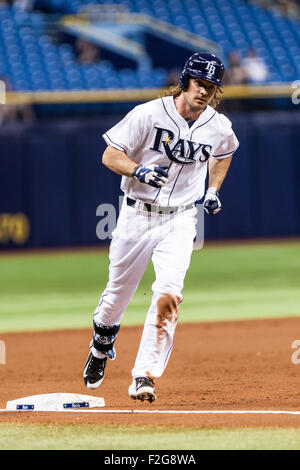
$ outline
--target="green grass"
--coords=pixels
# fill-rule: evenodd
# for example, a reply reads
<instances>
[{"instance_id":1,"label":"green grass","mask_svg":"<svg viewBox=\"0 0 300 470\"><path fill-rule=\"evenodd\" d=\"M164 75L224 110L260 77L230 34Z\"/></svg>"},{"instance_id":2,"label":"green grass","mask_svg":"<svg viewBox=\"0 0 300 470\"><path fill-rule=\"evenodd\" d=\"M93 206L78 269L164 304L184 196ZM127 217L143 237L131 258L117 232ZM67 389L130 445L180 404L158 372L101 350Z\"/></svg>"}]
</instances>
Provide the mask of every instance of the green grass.
<instances>
[{"instance_id":1,"label":"green grass","mask_svg":"<svg viewBox=\"0 0 300 470\"><path fill-rule=\"evenodd\" d=\"M205 247L201 250L193 253L191 265L185 280L184 301L180 308L180 321L206 321L293 316L300 316L300 242L290 243L252 244L232 246ZM66 328L90 327L92 314L102 292L106 285L108 273L108 257L106 252L94 251L95 252L38 254L0 256L0 332ZM128 307L123 320L123 325L137 325L143 323L152 294L151 287L154 280L153 267L150 263L137 291Z\"/></svg>"},{"instance_id":2,"label":"green grass","mask_svg":"<svg viewBox=\"0 0 300 470\"><path fill-rule=\"evenodd\" d=\"M63 449L90 450L165 450L246 450L300 450L300 429L254 428L237 428L233 429L219 428L215 429L199 428L185 428L151 427L142 426L136 427L130 427L74 424L75 425L32 425L0 424L0 450L9 449L18 450L28 449L39 450L59 450Z\"/></svg>"}]
</instances>

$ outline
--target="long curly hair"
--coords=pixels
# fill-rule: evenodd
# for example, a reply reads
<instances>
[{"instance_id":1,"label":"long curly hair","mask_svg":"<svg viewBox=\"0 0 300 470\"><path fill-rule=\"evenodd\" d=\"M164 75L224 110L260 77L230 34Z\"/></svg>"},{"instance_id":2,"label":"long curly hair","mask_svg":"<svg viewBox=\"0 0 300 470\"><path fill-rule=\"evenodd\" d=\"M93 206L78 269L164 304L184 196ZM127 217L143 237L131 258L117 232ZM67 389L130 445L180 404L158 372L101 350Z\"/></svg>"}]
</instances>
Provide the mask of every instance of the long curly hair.
<instances>
[{"instance_id":1,"label":"long curly hair","mask_svg":"<svg viewBox=\"0 0 300 470\"><path fill-rule=\"evenodd\" d=\"M187 91L188 87L188 83L187 86L183 89L181 88L179 84L177 84L166 89L163 94L162 97L169 96L173 96L173 98L177 98L183 91ZM221 87L217 87L216 90L215 94L212 100L209 104L212 108L216 108L220 102L220 97L219 95L223 93Z\"/></svg>"}]
</instances>

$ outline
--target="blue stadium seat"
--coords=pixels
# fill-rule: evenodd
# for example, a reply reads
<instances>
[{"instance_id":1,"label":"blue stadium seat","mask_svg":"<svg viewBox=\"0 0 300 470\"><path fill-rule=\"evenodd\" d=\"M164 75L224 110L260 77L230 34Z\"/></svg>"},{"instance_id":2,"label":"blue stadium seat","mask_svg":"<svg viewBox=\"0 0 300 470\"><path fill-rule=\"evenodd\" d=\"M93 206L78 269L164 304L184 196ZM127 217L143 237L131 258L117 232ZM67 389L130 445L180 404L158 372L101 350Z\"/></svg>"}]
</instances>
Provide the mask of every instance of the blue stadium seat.
<instances>
[{"instance_id":1,"label":"blue stadium seat","mask_svg":"<svg viewBox=\"0 0 300 470\"><path fill-rule=\"evenodd\" d=\"M224 49L224 55L234 49L244 55L249 47L254 47L269 67L269 81L294 80L299 73L300 43L300 24L297 20L285 17L279 13L271 12L252 3L241 0L214 0L139 0L38 0L38 5L43 6L54 13L75 13L83 6L93 3L100 4L121 4L130 11L149 14L177 26L216 41ZM73 47L69 44L56 44L48 34L44 14L38 11L28 12L0 4L0 74L10 73L15 87L27 89L75 89L80 87L84 89L107 88L122 88L163 86L166 80L167 70L155 69L149 73L145 70L129 70L117 71L109 61L103 61L95 65L78 64Z\"/></svg>"}]
</instances>

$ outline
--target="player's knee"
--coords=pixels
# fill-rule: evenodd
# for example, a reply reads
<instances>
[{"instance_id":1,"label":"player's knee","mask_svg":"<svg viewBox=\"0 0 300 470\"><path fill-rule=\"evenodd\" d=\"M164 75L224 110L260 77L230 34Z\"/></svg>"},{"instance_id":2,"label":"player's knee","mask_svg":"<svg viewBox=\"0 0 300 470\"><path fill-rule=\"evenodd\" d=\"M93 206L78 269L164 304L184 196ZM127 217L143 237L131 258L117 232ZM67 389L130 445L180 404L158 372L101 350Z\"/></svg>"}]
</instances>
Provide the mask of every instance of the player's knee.
<instances>
[{"instance_id":1,"label":"player's knee","mask_svg":"<svg viewBox=\"0 0 300 470\"><path fill-rule=\"evenodd\" d=\"M178 310L177 308L180 301L179 297L169 293L163 293L158 297L157 304L157 311L158 319L162 321L166 320L170 320L177 321L178 317Z\"/></svg>"}]
</instances>

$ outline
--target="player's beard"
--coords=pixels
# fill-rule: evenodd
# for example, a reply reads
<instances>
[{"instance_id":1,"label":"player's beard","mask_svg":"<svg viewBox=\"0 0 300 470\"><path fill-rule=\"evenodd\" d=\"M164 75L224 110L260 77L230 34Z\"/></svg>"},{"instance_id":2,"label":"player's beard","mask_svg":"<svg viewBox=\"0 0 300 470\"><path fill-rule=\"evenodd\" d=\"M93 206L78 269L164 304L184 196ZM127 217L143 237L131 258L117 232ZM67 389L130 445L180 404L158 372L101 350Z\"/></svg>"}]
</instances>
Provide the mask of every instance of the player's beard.
<instances>
[{"instance_id":1,"label":"player's beard","mask_svg":"<svg viewBox=\"0 0 300 470\"><path fill-rule=\"evenodd\" d=\"M191 98L191 99L186 96L185 97L185 101L187 105L187 106L191 112L191 113L195 114L199 114L204 111L208 104L209 100L202 98L196 96ZM202 99L201 100L201 101L198 100Z\"/></svg>"}]
</instances>

